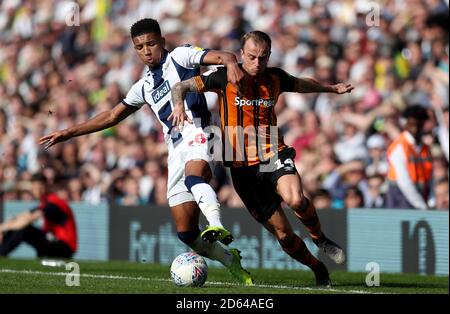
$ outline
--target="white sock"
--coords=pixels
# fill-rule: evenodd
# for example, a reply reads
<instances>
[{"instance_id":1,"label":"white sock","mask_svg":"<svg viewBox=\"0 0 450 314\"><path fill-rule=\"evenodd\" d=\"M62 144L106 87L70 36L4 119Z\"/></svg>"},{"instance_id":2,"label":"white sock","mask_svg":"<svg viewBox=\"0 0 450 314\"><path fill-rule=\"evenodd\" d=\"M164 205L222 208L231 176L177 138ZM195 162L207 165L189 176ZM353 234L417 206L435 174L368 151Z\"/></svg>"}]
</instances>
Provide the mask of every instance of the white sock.
<instances>
[{"instance_id":1,"label":"white sock","mask_svg":"<svg viewBox=\"0 0 450 314\"><path fill-rule=\"evenodd\" d=\"M220 244L218 242L214 242L210 243L202 240L200 236L196 240L189 245L194 251L203 256L214 260L218 261L227 267L231 265L232 261L232 254Z\"/></svg>"},{"instance_id":2,"label":"white sock","mask_svg":"<svg viewBox=\"0 0 450 314\"><path fill-rule=\"evenodd\" d=\"M199 183L192 186L191 191L200 209L204 215L208 222L210 226L216 226L223 227L221 220L220 204L219 203L216 194L210 185L206 183Z\"/></svg>"}]
</instances>

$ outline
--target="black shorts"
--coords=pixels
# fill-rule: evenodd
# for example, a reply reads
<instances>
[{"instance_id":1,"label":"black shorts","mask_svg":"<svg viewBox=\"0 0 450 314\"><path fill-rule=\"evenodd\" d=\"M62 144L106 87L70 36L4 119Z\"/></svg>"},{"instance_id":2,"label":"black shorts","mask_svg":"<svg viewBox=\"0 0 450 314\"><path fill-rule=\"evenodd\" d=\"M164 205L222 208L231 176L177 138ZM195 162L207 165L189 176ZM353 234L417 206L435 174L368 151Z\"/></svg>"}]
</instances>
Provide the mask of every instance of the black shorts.
<instances>
[{"instance_id":1,"label":"black shorts","mask_svg":"<svg viewBox=\"0 0 450 314\"><path fill-rule=\"evenodd\" d=\"M48 257L71 258L74 253L66 243L60 240L49 241L44 231L33 226L30 225L22 229L10 231L4 233L2 243L0 243L0 256L7 256L11 252L19 245L23 242L27 243L36 249L38 257Z\"/></svg>"},{"instance_id":2,"label":"black shorts","mask_svg":"<svg viewBox=\"0 0 450 314\"><path fill-rule=\"evenodd\" d=\"M277 157L269 165L259 165L244 167L239 167L231 168L231 175L234 187L243 202L250 213L258 222L263 223L269 219L280 205L282 200L277 191L277 182L280 177L289 174L296 174L297 171L295 167L294 160L296 153L293 148L288 147L279 152Z\"/></svg>"}]
</instances>

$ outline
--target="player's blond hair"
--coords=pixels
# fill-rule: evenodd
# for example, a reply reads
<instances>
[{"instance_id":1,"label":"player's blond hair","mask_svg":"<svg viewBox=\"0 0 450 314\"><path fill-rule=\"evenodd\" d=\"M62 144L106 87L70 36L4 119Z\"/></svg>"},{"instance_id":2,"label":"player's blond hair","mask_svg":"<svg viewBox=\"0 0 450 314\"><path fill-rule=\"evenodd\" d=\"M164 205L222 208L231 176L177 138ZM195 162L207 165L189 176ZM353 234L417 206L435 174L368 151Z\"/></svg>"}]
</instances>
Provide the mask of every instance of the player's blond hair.
<instances>
[{"instance_id":1,"label":"player's blond hair","mask_svg":"<svg viewBox=\"0 0 450 314\"><path fill-rule=\"evenodd\" d=\"M252 39L258 44L266 44L270 51L271 47L271 40L268 34L265 33L261 31L252 31L247 33L241 38L241 48L242 50L244 46L248 39Z\"/></svg>"}]
</instances>

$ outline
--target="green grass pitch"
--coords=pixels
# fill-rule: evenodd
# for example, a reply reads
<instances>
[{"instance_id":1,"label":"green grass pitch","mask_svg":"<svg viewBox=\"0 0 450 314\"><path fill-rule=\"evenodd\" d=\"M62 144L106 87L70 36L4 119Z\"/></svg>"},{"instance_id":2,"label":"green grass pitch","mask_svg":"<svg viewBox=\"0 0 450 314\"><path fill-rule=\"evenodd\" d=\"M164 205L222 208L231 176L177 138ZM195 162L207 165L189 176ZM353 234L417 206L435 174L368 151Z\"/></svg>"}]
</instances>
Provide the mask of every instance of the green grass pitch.
<instances>
[{"instance_id":1,"label":"green grass pitch","mask_svg":"<svg viewBox=\"0 0 450 314\"><path fill-rule=\"evenodd\" d=\"M96 294L196 294L325 294L329 293L338 294L376 294L381 293L392 294L448 294L448 276L425 276L413 274L380 274L380 287L366 287L365 282L366 273L332 272L331 277L334 286L330 289L314 287L314 275L309 271L249 269L256 280L256 285L252 287L245 287L234 281L226 269L220 268L210 268L207 281L203 287L197 288L183 288L175 286L170 280L169 265L157 265L153 264L121 262L78 262L80 269L80 286L66 287L66 276L69 272L63 267L50 267L42 266L39 260L18 260L0 258L0 293L29 293L33 294L46 293L81 294L85 293Z\"/></svg>"}]
</instances>

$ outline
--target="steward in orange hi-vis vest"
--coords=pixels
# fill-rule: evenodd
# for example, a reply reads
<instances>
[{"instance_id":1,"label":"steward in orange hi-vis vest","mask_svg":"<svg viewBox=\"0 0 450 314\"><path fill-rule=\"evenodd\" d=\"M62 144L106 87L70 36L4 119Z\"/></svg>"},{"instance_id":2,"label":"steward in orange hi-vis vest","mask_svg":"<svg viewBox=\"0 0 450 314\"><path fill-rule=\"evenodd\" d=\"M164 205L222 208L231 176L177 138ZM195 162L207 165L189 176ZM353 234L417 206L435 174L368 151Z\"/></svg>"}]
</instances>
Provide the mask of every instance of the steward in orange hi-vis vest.
<instances>
[{"instance_id":1,"label":"steward in orange hi-vis vest","mask_svg":"<svg viewBox=\"0 0 450 314\"><path fill-rule=\"evenodd\" d=\"M431 198L433 168L431 150L422 140L425 122L428 118L428 114L425 108L419 105L413 105L407 107L403 114L406 119L404 125L404 131L394 141L388 148L387 155L389 165L388 178L388 189L386 197L386 206L392 208L406 208L425 209L429 208L428 202Z\"/></svg>"},{"instance_id":2,"label":"steward in orange hi-vis vest","mask_svg":"<svg viewBox=\"0 0 450 314\"><path fill-rule=\"evenodd\" d=\"M407 168L411 179L416 186L420 189L427 185L432 178L432 158L431 154L430 149L427 145L423 144L421 147L420 152L416 152L414 146L409 143L405 137L404 131L388 148L387 152L388 156L397 145L402 145L403 148L406 155L407 163ZM394 167L390 167L388 174L388 180L393 181L397 181L397 176Z\"/></svg>"}]
</instances>

